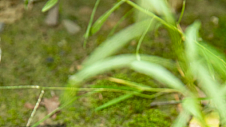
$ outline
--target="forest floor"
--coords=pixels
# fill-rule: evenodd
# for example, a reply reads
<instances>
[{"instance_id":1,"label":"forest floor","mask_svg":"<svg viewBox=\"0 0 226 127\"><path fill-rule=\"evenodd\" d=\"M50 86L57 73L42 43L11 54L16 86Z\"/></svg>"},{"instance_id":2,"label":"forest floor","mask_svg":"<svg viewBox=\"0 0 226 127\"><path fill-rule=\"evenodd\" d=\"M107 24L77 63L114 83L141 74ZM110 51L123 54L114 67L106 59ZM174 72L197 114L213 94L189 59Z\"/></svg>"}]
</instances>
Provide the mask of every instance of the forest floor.
<instances>
[{"instance_id":1,"label":"forest floor","mask_svg":"<svg viewBox=\"0 0 226 127\"><path fill-rule=\"evenodd\" d=\"M50 27L45 24L46 13L42 13L40 9L44 6L45 2L36 2L31 10L25 10L21 19L12 24L5 25L4 29L0 34L1 40L0 45L2 52L2 56L0 66L0 86L17 86L32 85L61 87L65 86L69 76L75 73L79 70L83 60L99 45L106 39L109 33L116 23L127 11L132 8L128 5L124 5L115 12L106 23L100 32L88 39L87 48L83 49L84 34L86 30L95 1L85 0L67 1L61 1L59 5L59 24L54 27ZM132 98L100 111L94 112L95 108L105 103L114 98L119 97L121 93L102 92L91 96L81 98L71 105L63 109L55 115L45 121L41 125L45 126L92 127L116 127L129 126L133 127L138 126L160 126L168 127L179 113L176 105L170 105L154 107L149 106L154 101L174 100L174 95L168 95L155 98L154 100L137 97ZM213 45L223 52L226 52L226 36L223 34L226 33L226 2L213 0L198 0L196 1L187 1L185 12L181 24L182 29L193 23L196 20L200 20L202 24L200 35L204 41ZM18 126L25 126L36 103L40 93L39 89L13 89L9 90L0 90L0 126L5 126L9 127ZM106 77L114 77L142 83L155 87L160 84L146 76L127 69L119 69L95 77L88 81L84 86L104 86L102 85L118 86L118 84L110 82ZM141 48L141 53L161 56L167 58L172 58L169 48L170 42L168 36L163 28L159 28L159 32L152 33L145 38ZM42 119L52 108L60 106L59 97L63 91L46 90L41 103L33 119L32 124ZM71 20L80 26L81 30L77 33L73 35L69 34L61 22L66 19ZM95 17L96 19L114 4L114 0L101 1ZM135 53L136 49L137 40L133 40L118 53ZM116 31L126 27L134 21L132 16L120 24ZM176 17L180 17L178 13Z\"/></svg>"}]
</instances>

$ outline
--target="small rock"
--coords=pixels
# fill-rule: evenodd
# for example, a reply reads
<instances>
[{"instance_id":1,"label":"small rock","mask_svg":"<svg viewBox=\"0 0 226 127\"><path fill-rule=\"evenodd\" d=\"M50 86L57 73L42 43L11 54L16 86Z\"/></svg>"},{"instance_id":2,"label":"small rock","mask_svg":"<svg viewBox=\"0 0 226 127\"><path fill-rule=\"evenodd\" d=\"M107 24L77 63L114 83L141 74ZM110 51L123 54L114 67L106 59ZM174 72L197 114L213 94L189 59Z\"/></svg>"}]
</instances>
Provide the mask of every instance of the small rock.
<instances>
[{"instance_id":1,"label":"small rock","mask_svg":"<svg viewBox=\"0 0 226 127\"><path fill-rule=\"evenodd\" d=\"M63 24L69 34L74 34L78 33L81 29L80 26L79 26L74 22L70 20L63 20Z\"/></svg>"},{"instance_id":2,"label":"small rock","mask_svg":"<svg viewBox=\"0 0 226 127\"><path fill-rule=\"evenodd\" d=\"M49 10L46 18L45 23L49 26L56 26L58 23L58 19L59 11L58 7L59 9L58 4L57 4Z\"/></svg>"}]
</instances>

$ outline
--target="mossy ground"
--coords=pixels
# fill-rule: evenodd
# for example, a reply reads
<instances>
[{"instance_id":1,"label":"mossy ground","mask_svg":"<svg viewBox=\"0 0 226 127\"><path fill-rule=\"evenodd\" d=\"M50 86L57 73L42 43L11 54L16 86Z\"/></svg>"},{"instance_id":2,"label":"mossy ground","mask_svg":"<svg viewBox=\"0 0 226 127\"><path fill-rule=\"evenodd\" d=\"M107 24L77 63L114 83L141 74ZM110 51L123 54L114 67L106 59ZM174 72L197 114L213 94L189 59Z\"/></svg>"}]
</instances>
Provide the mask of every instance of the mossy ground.
<instances>
[{"instance_id":1,"label":"mossy ground","mask_svg":"<svg viewBox=\"0 0 226 127\"><path fill-rule=\"evenodd\" d=\"M92 9L95 1L85 0L77 0L75 1L62 1L60 5L60 21L63 19L71 19L80 25L82 29L77 35L69 35L61 24L55 27L49 27L44 24L44 19L46 14L41 13L44 2L37 3L32 10L25 12L23 18L15 23L10 25L6 25L4 32L0 34L1 38L2 60L0 64L0 86L26 85L55 86L65 86L67 80L69 75L73 74L77 71L76 67L100 44L102 40L106 39L106 32L112 29L108 26L98 33L98 35L90 38L86 50L82 46L84 32L89 20L90 13L82 13L81 8L85 6ZM70 127L73 126L78 127L85 126L89 127L104 126L154 126L165 127L169 126L177 114L176 106L165 106L154 109L150 109L150 103L154 100L137 97L133 97L120 103L97 112L94 112L94 109L108 101L121 95L121 93L107 92L103 92L87 97L82 97L72 105L64 109L57 115L56 119L50 120L49 124L61 125ZM201 20L202 24L201 34L204 39L219 47L224 52L226 39L224 33L226 28L225 23L226 20L224 8L225 3L217 1L210 1L200 0L198 1L187 1L187 6L184 17L182 21L182 26L187 26L197 19ZM32 89L19 89L17 90L0 90L0 126L24 126L29 118L32 111L24 107L25 102L35 104L39 95L40 91ZM155 33L146 37L141 48L141 53L146 53L171 58L169 46L170 42L166 39L167 34L164 30L160 30L159 34ZM158 85L156 81L152 81L149 77L131 71L126 69L112 71L105 75L114 77L145 84L155 87ZM98 10L96 18L112 6L115 1L102 1ZM119 86L119 84L113 83L100 77L96 77L90 83L101 86L102 85ZM135 52L136 46L136 40L127 45L120 53L131 53ZM129 8L127 5L115 12L116 17L121 17ZM60 95L62 91L45 91L44 98L51 97L51 93L55 93L56 95ZM43 107L40 107L37 112L34 121L38 121L38 115L47 113ZM214 25L211 21L211 16L219 17L219 25ZM165 96L160 98L154 98L157 100L165 100L174 98ZM129 20L119 27L124 28L125 24L129 24L132 20ZM212 7L211 10L204 9Z\"/></svg>"}]
</instances>

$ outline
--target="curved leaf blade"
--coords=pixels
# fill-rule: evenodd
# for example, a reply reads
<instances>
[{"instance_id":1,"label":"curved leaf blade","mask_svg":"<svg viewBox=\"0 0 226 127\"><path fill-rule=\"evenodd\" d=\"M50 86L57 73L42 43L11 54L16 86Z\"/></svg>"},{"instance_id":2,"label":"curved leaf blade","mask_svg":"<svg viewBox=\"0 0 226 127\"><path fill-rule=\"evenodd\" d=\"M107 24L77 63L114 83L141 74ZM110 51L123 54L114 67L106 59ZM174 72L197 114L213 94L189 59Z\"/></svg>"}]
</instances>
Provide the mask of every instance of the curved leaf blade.
<instances>
[{"instance_id":1,"label":"curved leaf blade","mask_svg":"<svg viewBox=\"0 0 226 127\"><path fill-rule=\"evenodd\" d=\"M52 8L53 6L57 4L58 0L49 0L44 6L42 9L42 12L45 12Z\"/></svg>"},{"instance_id":2,"label":"curved leaf blade","mask_svg":"<svg viewBox=\"0 0 226 127\"><path fill-rule=\"evenodd\" d=\"M124 3L124 1L120 1L114 5L111 9L106 12L98 19L97 20L93 25L91 31L91 35L94 34L99 31L102 26L110 15L122 4Z\"/></svg>"},{"instance_id":3,"label":"curved leaf blade","mask_svg":"<svg viewBox=\"0 0 226 127\"><path fill-rule=\"evenodd\" d=\"M135 70L136 71L147 75L151 77L152 77L158 81L163 83L183 94L188 95L189 91L190 90L187 90L184 84L176 77L167 70L159 65L153 63L142 61L136 61L131 64L131 69Z\"/></svg>"},{"instance_id":4,"label":"curved leaf blade","mask_svg":"<svg viewBox=\"0 0 226 127\"><path fill-rule=\"evenodd\" d=\"M110 101L96 108L95 111L98 111L113 105L125 100L129 98L134 97L132 96L136 93L128 93L130 94L126 94L114 99L113 99Z\"/></svg>"},{"instance_id":5,"label":"curved leaf blade","mask_svg":"<svg viewBox=\"0 0 226 127\"><path fill-rule=\"evenodd\" d=\"M149 19L144 21L136 23L124 29L113 36L101 44L86 61L85 61L83 66L87 66L95 62L105 58L111 55L128 43L128 42L134 38L141 36L146 29L147 25L151 22L150 21ZM152 23L152 26L155 24L156 23ZM150 27L151 30L153 27Z\"/></svg>"},{"instance_id":6,"label":"curved leaf blade","mask_svg":"<svg viewBox=\"0 0 226 127\"><path fill-rule=\"evenodd\" d=\"M132 63L132 62L137 61L136 56L137 55L119 55L121 56L111 57L107 59L101 60L92 64L88 66L84 67L84 69L83 69L74 75L71 76L69 80L69 84L76 84L80 83L85 80L91 77L104 72L108 71L112 69L123 67L126 67ZM162 58L154 56L145 55L141 55L141 60L157 63L162 65L166 65L166 66L170 65L170 67L173 66L172 62L169 60Z\"/></svg>"}]
</instances>

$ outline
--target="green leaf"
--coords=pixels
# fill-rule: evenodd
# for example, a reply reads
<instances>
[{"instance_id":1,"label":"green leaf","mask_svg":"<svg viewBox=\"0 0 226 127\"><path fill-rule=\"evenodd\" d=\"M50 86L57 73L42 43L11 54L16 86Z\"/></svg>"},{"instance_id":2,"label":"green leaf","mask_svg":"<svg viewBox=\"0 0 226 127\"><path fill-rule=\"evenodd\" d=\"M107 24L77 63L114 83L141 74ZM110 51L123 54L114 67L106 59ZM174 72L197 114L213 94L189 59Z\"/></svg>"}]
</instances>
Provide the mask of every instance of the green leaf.
<instances>
[{"instance_id":1,"label":"green leaf","mask_svg":"<svg viewBox=\"0 0 226 127\"><path fill-rule=\"evenodd\" d=\"M172 125L172 127L186 127L187 126L187 122L189 121L190 116L189 112L185 111L187 110L182 110L177 118Z\"/></svg>"},{"instance_id":2,"label":"green leaf","mask_svg":"<svg viewBox=\"0 0 226 127\"><path fill-rule=\"evenodd\" d=\"M95 62L105 58L111 55L117 51L118 50L119 50L131 40L142 35L142 34L146 29L147 26L150 22L150 20L144 20L146 21L139 22L132 25L124 29L113 36L101 44L91 55L85 62L83 66L87 66ZM152 23L152 26L156 24L154 23Z\"/></svg>"},{"instance_id":3,"label":"green leaf","mask_svg":"<svg viewBox=\"0 0 226 127\"><path fill-rule=\"evenodd\" d=\"M102 60L101 60L83 68L82 70L75 74L71 76L70 77L68 81L67 86L73 88L77 89L76 88L80 87L81 83L87 79L98 74L108 71L112 69L123 67L128 67L131 62L136 61L136 56L134 55L121 55L119 56L118 56ZM141 60L144 60L161 64L166 64L164 65L172 67L173 63L172 65L171 61L159 57L146 55L141 55ZM62 97L62 101L66 101L76 95L76 91L68 90L66 91L65 91Z\"/></svg>"},{"instance_id":4,"label":"green leaf","mask_svg":"<svg viewBox=\"0 0 226 127\"><path fill-rule=\"evenodd\" d=\"M221 92L222 91L219 83L210 76L210 74L204 66L204 65L201 64L197 62L196 62L192 64L192 69L193 73L197 78L200 83L199 84L204 92L206 93L208 97L212 98L212 102L215 104L216 108L221 116L223 121L226 122L226 115L225 106L226 108L225 98L226 97L222 96L226 94Z\"/></svg>"},{"instance_id":5,"label":"green leaf","mask_svg":"<svg viewBox=\"0 0 226 127\"><path fill-rule=\"evenodd\" d=\"M225 58L226 58L224 54L222 53L221 53L214 48L209 45L202 43L197 43L199 51L200 51L200 55L204 58L205 58L205 63L207 64L217 72L212 75L214 75L218 74L219 77L224 77L225 80L226 78L226 65Z\"/></svg>"},{"instance_id":6,"label":"green leaf","mask_svg":"<svg viewBox=\"0 0 226 127\"><path fill-rule=\"evenodd\" d=\"M196 98L191 98L191 97L189 98L185 98L182 103L184 109L187 111L196 118L205 126L206 126L206 123L204 118L201 112L201 106L199 102Z\"/></svg>"},{"instance_id":7,"label":"green leaf","mask_svg":"<svg viewBox=\"0 0 226 127\"><path fill-rule=\"evenodd\" d=\"M108 78L110 81L121 84L128 86L131 88L135 88L136 90L140 91L144 92L142 91L157 92L176 92L176 91L172 89L162 88L153 88L147 85L142 84L134 82L121 79L115 78Z\"/></svg>"},{"instance_id":8,"label":"green leaf","mask_svg":"<svg viewBox=\"0 0 226 127\"><path fill-rule=\"evenodd\" d=\"M117 23L112 29L108 35L108 37L111 37L114 33L116 29L119 25L120 24L134 11L133 7L132 9L127 12Z\"/></svg>"},{"instance_id":9,"label":"green leaf","mask_svg":"<svg viewBox=\"0 0 226 127\"><path fill-rule=\"evenodd\" d=\"M144 31L139 40L137 45L136 52L137 60L140 60L139 50L142 42L145 36L149 30L153 20L154 20L153 17L150 21L149 25L147 27L146 31Z\"/></svg>"},{"instance_id":10,"label":"green leaf","mask_svg":"<svg viewBox=\"0 0 226 127\"><path fill-rule=\"evenodd\" d=\"M183 0L183 4L180 16L178 21L177 24L181 24L180 23L184 14L186 2L186 0Z\"/></svg>"},{"instance_id":11,"label":"green leaf","mask_svg":"<svg viewBox=\"0 0 226 127\"><path fill-rule=\"evenodd\" d=\"M135 93L128 93L130 94L126 94L112 100L96 108L95 111L98 111L113 105L125 100L134 96Z\"/></svg>"},{"instance_id":12,"label":"green leaf","mask_svg":"<svg viewBox=\"0 0 226 127\"><path fill-rule=\"evenodd\" d=\"M83 47L86 47L87 40L90 35L91 28L93 21L95 13L100 2L100 0L96 0L96 2L92 12L88 26L86 32L84 36L85 40L84 39Z\"/></svg>"},{"instance_id":13,"label":"green leaf","mask_svg":"<svg viewBox=\"0 0 226 127\"><path fill-rule=\"evenodd\" d=\"M194 61L197 57L198 54L197 49L196 43L198 36L198 30L200 26L200 22L197 21L194 23L186 29L185 33L186 37L185 44L186 49L185 50L187 57L190 62Z\"/></svg>"},{"instance_id":14,"label":"green leaf","mask_svg":"<svg viewBox=\"0 0 226 127\"><path fill-rule=\"evenodd\" d=\"M173 24L175 23L174 18L168 5L166 1L167 0L147 0L146 2L145 0L146 6L148 2L150 5L148 9L152 11L153 12L157 13L157 14L162 16L168 23Z\"/></svg>"},{"instance_id":15,"label":"green leaf","mask_svg":"<svg viewBox=\"0 0 226 127\"><path fill-rule=\"evenodd\" d=\"M213 103L215 104L216 108L221 116L224 124L226 123L226 113L225 109L226 105L225 101L225 97L224 97L222 92L221 91L220 83L218 81L214 80L210 73L209 73L208 69L205 68L205 64L203 64L198 56L197 44L198 33L198 29L200 25L200 22L195 22L195 23L187 28L186 33L186 42L185 40L186 48L186 53L189 64L193 74L198 80L199 81L199 85L202 89L207 95L208 97L212 98Z\"/></svg>"},{"instance_id":16,"label":"green leaf","mask_svg":"<svg viewBox=\"0 0 226 127\"><path fill-rule=\"evenodd\" d=\"M147 89L150 89L152 87L145 85L134 82L121 79L115 78L107 78L112 82L113 82L121 84L128 86L132 88L134 88L140 91L143 91Z\"/></svg>"},{"instance_id":17,"label":"green leaf","mask_svg":"<svg viewBox=\"0 0 226 127\"><path fill-rule=\"evenodd\" d=\"M55 5L57 4L58 0L49 0L44 6L42 9L42 12L46 12L47 11Z\"/></svg>"},{"instance_id":18,"label":"green leaf","mask_svg":"<svg viewBox=\"0 0 226 127\"><path fill-rule=\"evenodd\" d=\"M112 57L103 60L99 60L99 61L92 64L88 66L85 66L84 69L83 69L74 75L71 76L68 83L69 84L73 85L78 84L87 79L98 74L108 71L112 69L123 67L127 67L131 63L137 60L135 55L118 55L120 56ZM170 67L172 67L172 63L169 60L154 56L145 55L141 55L141 60L157 63L162 65L166 65L166 66L170 65Z\"/></svg>"},{"instance_id":19,"label":"green leaf","mask_svg":"<svg viewBox=\"0 0 226 127\"><path fill-rule=\"evenodd\" d=\"M94 34L99 31L99 30L105 22L110 15L122 4L124 3L124 1L120 1L114 5L111 9L106 12L98 19L97 20L93 25L91 32L91 35Z\"/></svg>"},{"instance_id":20,"label":"green leaf","mask_svg":"<svg viewBox=\"0 0 226 127\"><path fill-rule=\"evenodd\" d=\"M179 92L181 92L183 94L188 95L189 91L190 90L187 90L184 84L176 77L167 70L159 65L152 63L144 61L136 61L131 64L131 69L132 69L140 73L142 73L154 78L155 79L160 82L164 83L164 84L169 86L169 87L173 88Z\"/></svg>"}]
</instances>

